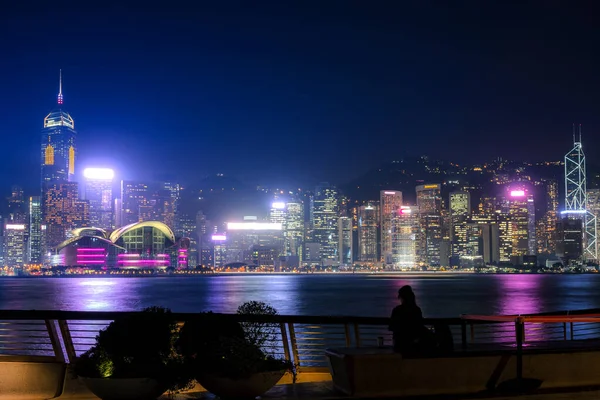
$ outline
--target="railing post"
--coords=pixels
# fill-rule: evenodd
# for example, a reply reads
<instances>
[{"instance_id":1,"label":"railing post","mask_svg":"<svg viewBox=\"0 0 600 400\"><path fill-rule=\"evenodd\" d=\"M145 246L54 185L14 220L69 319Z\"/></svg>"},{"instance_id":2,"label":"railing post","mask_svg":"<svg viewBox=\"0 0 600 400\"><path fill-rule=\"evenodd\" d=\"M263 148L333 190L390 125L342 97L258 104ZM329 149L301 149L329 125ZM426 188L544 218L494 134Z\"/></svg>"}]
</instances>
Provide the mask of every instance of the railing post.
<instances>
[{"instance_id":1,"label":"railing post","mask_svg":"<svg viewBox=\"0 0 600 400\"><path fill-rule=\"evenodd\" d=\"M471 342L473 343L475 339L475 332L474 325L471 321L470 326L470 330Z\"/></svg>"},{"instance_id":2,"label":"railing post","mask_svg":"<svg viewBox=\"0 0 600 400\"><path fill-rule=\"evenodd\" d=\"M466 322L467 321L463 320L461 322L461 339L462 349L465 350L466 350L467 346L467 331Z\"/></svg>"},{"instance_id":3,"label":"railing post","mask_svg":"<svg viewBox=\"0 0 600 400\"><path fill-rule=\"evenodd\" d=\"M59 327L67 355L69 363L74 363L77 357L76 353L68 325L67 320L58 320Z\"/></svg>"},{"instance_id":4,"label":"railing post","mask_svg":"<svg viewBox=\"0 0 600 400\"><path fill-rule=\"evenodd\" d=\"M566 322L563 322L563 337L566 342L567 339L567 326Z\"/></svg>"},{"instance_id":5,"label":"railing post","mask_svg":"<svg viewBox=\"0 0 600 400\"><path fill-rule=\"evenodd\" d=\"M354 330L355 339L356 343L356 347L360 347L361 344L360 337L359 325L356 323L353 324Z\"/></svg>"},{"instance_id":6,"label":"railing post","mask_svg":"<svg viewBox=\"0 0 600 400\"><path fill-rule=\"evenodd\" d=\"M285 359L289 361L291 359L290 357L289 342L285 323L280 323L281 336Z\"/></svg>"},{"instance_id":7,"label":"railing post","mask_svg":"<svg viewBox=\"0 0 600 400\"><path fill-rule=\"evenodd\" d=\"M348 323L345 323L344 325L345 333L346 347L350 347L351 345L350 328Z\"/></svg>"},{"instance_id":8,"label":"railing post","mask_svg":"<svg viewBox=\"0 0 600 400\"><path fill-rule=\"evenodd\" d=\"M299 368L301 367L300 362L298 351L296 338L294 326L292 322L288 322L288 329L290 337L290 341L291 345L292 353L294 360L294 364Z\"/></svg>"},{"instance_id":9,"label":"railing post","mask_svg":"<svg viewBox=\"0 0 600 400\"><path fill-rule=\"evenodd\" d=\"M516 344L517 345L516 352L516 364L517 362L516 368L517 380L521 381L523 374L523 335L524 331L523 326L523 320L520 316L515 320L515 324Z\"/></svg>"},{"instance_id":10,"label":"railing post","mask_svg":"<svg viewBox=\"0 0 600 400\"><path fill-rule=\"evenodd\" d=\"M574 340L574 323L572 322L570 322L570 340Z\"/></svg>"},{"instance_id":11,"label":"railing post","mask_svg":"<svg viewBox=\"0 0 600 400\"><path fill-rule=\"evenodd\" d=\"M57 362L65 363L65 360L63 350L60 344L60 339L55 325L54 320L45 320L45 324L48 332L51 343L55 356Z\"/></svg>"}]
</instances>

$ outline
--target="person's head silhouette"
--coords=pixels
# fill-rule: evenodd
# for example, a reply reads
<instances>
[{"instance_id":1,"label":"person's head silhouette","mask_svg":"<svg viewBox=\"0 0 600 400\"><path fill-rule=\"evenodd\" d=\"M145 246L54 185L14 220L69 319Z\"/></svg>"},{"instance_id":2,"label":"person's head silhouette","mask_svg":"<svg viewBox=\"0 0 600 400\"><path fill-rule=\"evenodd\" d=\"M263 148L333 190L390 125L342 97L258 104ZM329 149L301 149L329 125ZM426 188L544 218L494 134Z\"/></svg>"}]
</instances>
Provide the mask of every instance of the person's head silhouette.
<instances>
[{"instance_id":1,"label":"person's head silhouette","mask_svg":"<svg viewBox=\"0 0 600 400\"><path fill-rule=\"evenodd\" d=\"M398 297L400 300L402 304L411 305L417 304L416 303L416 298L411 286L407 285L405 285L398 290Z\"/></svg>"}]
</instances>

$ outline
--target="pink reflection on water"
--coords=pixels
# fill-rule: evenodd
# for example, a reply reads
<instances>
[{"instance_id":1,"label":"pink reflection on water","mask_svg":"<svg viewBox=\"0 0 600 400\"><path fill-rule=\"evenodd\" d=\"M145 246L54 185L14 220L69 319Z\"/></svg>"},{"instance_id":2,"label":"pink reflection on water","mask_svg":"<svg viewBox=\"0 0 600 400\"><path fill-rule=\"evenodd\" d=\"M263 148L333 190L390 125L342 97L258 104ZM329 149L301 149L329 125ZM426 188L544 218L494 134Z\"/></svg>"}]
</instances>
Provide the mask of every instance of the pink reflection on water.
<instances>
[{"instance_id":1,"label":"pink reflection on water","mask_svg":"<svg viewBox=\"0 0 600 400\"><path fill-rule=\"evenodd\" d=\"M542 281L538 275L530 274L512 274L510 275L498 275L497 278L500 284L500 290L498 302L499 308L499 314L504 315L530 314L542 312L541 285Z\"/></svg>"}]
</instances>

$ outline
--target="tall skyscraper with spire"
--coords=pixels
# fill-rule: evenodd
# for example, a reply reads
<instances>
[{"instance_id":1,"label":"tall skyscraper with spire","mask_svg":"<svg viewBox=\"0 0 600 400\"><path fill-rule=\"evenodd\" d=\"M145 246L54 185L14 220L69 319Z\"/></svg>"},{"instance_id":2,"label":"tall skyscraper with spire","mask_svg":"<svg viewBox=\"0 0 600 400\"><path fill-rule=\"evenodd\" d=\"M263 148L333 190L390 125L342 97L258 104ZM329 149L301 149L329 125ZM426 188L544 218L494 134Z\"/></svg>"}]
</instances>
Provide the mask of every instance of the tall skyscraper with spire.
<instances>
[{"instance_id":1,"label":"tall skyscraper with spire","mask_svg":"<svg viewBox=\"0 0 600 400\"><path fill-rule=\"evenodd\" d=\"M67 112L62 109L63 104L62 83L62 71L59 74L59 90L57 100L57 107L44 118L41 145L41 154L42 186L46 183L50 183L67 182L72 181L75 173L76 149L76 138L77 134L75 130L73 118Z\"/></svg>"},{"instance_id":2,"label":"tall skyscraper with spire","mask_svg":"<svg viewBox=\"0 0 600 400\"><path fill-rule=\"evenodd\" d=\"M67 231L76 227L75 222L81 219L77 214L79 204L77 183L73 182L75 172L76 152L76 133L73 119L70 114L63 110L62 77L62 71L59 71L59 88L57 100L57 107L44 118L41 141L41 195L43 220L46 226L46 245L51 248L61 243L65 239Z\"/></svg>"},{"instance_id":3,"label":"tall skyscraper with spire","mask_svg":"<svg viewBox=\"0 0 600 400\"><path fill-rule=\"evenodd\" d=\"M575 219L581 219L583 228L583 255L586 260L598 260L597 247L597 235L596 216L588 210L587 199L586 160L582 147L581 132L581 125L579 125L579 131L577 136L573 125L573 133L574 147L564 156L565 174L565 209L562 213L564 217Z\"/></svg>"}]
</instances>

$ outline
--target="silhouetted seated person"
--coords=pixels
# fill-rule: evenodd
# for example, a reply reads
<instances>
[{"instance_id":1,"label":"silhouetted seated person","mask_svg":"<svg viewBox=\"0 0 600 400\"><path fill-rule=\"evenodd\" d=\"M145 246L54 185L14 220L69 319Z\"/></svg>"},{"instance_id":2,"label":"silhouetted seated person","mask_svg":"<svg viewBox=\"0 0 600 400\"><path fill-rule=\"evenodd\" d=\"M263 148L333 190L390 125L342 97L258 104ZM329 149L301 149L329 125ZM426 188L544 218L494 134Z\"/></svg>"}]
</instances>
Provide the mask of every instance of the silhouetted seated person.
<instances>
[{"instance_id":1,"label":"silhouetted seated person","mask_svg":"<svg viewBox=\"0 0 600 400\"><path fill-rule=\"evenodd\" d=\"M406 356L416 355L421 354L435 346L431 339L431 334L424 324L421 308L417 306L415 295L410 286L406 285L399 289L398 294L401 304L393 309L389 326L389 330L393 332L393 337L394 351L399 352Z\"/></svg>"}]
</instances>

